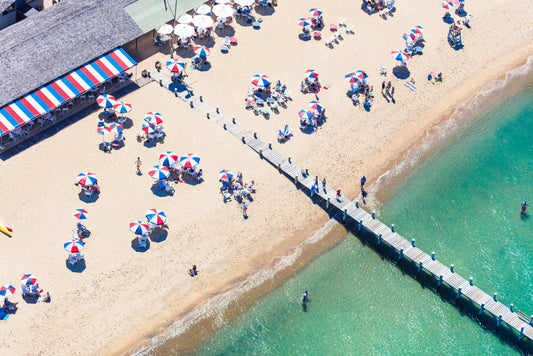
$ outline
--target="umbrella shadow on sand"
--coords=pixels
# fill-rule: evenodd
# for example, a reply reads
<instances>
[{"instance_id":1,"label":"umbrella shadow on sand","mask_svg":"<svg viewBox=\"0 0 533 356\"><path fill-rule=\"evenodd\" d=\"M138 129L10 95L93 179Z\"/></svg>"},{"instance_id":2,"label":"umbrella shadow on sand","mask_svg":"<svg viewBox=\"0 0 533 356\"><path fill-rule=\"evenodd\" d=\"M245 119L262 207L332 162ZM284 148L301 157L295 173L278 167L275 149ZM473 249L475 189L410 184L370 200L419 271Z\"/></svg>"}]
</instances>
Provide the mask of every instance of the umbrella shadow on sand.
<instances>
[{"instance_id":1,"label":"umbrella shadow on sand","mask_svg":"<svg viewBox=\"0 0 533 356\"><path fill-rule=\"evenodd\" d=\"M99 197L99 193L93 192L91 196L89 196L85 195L84 191L80 191L80 192L78 195L80 200L86 203L93 203L97 201Z\"/></svg>"},{"instance_id":2,"label":"umbrella shadow on sand","mask_svg":"<svg viewBox=\"0 0 533 356\"><path fill-rule=\"evenodd\" d=\"M393 68L393 74L399 79L406 79L410 77L410 72L407 66L397 66Z\"/></svg>"},{"instance_id":3,"label":"umbrella shadow on sand","mask_svg":"<svg viewBox=\"0 0 533 356\"><path fill-rule=\"evenodd\" d=\"M230 36L231 37L235 35L235 30L231 25L227 25L223 27L225 28L221 28L217 27L215 30L215 33L220 37Z\"/></svg>"},{"instance_id":4,"label":"umbrella shadow on sand","mask_svg":"<svg viewBox=\"0 0 533 356\"><path fill-rule=\"evenodd\" d=\"M197 68L198 71L203 72L208 71L211 67L211 63L208 61L204 61L201 66Z\"/></svg>"},{"instance_id":5,"label":"umbrella shadow on sand","mask_svg":"<svg viewBox=\"0 0 533 356\"><path fill-rule=\"evenodd\" d=\"M168 231L162 227L158 227L160 226L156 227L155 227L150 234L150 239L152 242L159 243L165 241L168 235Z\"/></svg>"},{"instance_id":6,"label":"umbrella shadow on sand","mask_svg":"<svg viewBox=\"0 0 533 356\"><path fill-rule=\"evenodd\" d=\"M82 273L86 268L86 263L84 258L73 265L71 265L67 259L65 262L66 266L71 272L78 273Z\"/></svg>"},{"instance_id":7,"label":"umbrella shadow on sand","mask_svg":"<svg viewBox=\"0 0 533 356\"><path fill-rule=\"evenodd\" d=\"M249 17L247 17L237 18L235 22L244 27L250 27L256 20L254 16L250 14Z\"/></svg>"},{"instance_id":8,"label":"umbrella shadow on sand","mask_svg":"<svg viewBox=\"0 0 533 356\"><path fill-rule=\"evenodd\" d=\"M213 48L215 44L215 42L213 38L211 37L207 38L205 38L203 39L199 38L195 39L195 44L198 45L202 45L209 48Z\"/></svg>"},{"instance_id":9,"label":"umbrella shadow on sand","mask_svg":"<svg viewBox=\"0 0 533 356\"><path fill-rule=\"evenodd\" d=\"M194 52L192 49L192 47L185 48L181 47L178 47L175 51L180 57L185 58L191 58L194 56Z\"/></svg>"},{"instance_id":10,"label":"umbrella shadow on sand","mask_svg":"<svg viewBox=\"0 0 533 356\"><path fill-rule=\"evenodd\" d=\"M267 5L269 6L256 6L255 8L255 12L262 16L270 16L274 14L275 12L275 8L271 5Z\"/></svg>"},{"instance_id":11,"label":"umbrella shadow on sand","mask_svg":"<svg viewBox=\"0 0 533 356\"><path fill-rule=\"evenodd\" d=\"M161 189L159 188L157 183L154 183L151 188L152 192L155 196L162 197L169 197L174 195L173 193L169 192L168 193L165 189Z\"/></svg>"},{"instance_id":12,"label":"umbrella shadow on sand","mask_svg":"<svg viewBox=\"0 0 533 356\"><path fill-rule=\"evenodd\" d=\"M146 246L142 246L139 244L139 240L136 236L131 242L131 248L137 252L145 253L150 247L150 241L148 238L146 241Z\"/></svg>"}]
</instances>

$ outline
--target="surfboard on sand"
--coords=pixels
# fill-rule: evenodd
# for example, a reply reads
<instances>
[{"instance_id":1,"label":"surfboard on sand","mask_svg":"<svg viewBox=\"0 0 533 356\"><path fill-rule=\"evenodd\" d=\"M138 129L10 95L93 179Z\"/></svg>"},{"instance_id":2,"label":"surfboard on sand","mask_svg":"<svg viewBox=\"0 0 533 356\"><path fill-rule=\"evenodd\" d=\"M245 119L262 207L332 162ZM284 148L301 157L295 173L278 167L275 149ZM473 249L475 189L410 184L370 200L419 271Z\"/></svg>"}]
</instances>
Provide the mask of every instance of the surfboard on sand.
<instances>
[{"instance_id":1,"label":"surfboard on sand","mask_svg":"<svg viewBox=\"0 0 533 356\"><path fill-rule=\"evenodd\" d=\"M9 224L7 224L4 220L0 218L0 231L7 235L7 236L11 237L13 231Z\"/></svg>"}]
</instances>

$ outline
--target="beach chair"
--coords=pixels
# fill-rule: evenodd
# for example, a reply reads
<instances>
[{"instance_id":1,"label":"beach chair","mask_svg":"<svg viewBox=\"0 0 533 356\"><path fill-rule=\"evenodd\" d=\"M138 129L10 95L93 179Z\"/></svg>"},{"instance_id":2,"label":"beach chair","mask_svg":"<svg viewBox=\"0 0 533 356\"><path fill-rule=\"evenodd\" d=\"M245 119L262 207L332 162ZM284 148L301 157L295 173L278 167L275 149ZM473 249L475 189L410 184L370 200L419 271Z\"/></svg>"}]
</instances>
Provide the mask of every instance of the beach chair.
<instances>
[{"instance_id":1,"label":"beach chair","mask_svg":"<svg viewBox=\"0 0 533 356\"><path fill-rule=\"evenodd\" d=\"M338 23L339 21L339 27L343 26L346 27L345 20L346 22L346 18L339 18Z\"/></svg>"},{"instance_id":2,"label":"beach chair","mask_svg":"<svg viewBox=\"0 0 533 356\"><path fill-rule=\"evenodd\" d=\"M394 8L395 0L392 0L387 3L387 8L389 11L393 9Z\"/></svg>"},{"instance_id":3,"label":"beach chair","mask_svg":"<svg viewBox=\"0 0 533 356\"><path fill-rule=\"evenodd\" d=\"M77 262L82 260L83 258L84 260L84 254L80 252L77 252L75 257L76 261Z\"/></svg>"},{"instance_id":4,"label":"beach chair","mask_svg":"<svg viewBox=\"0 0 533 356\"><path fill-rule=\"evenodd\" d=\"M330 24L330 31L337 31L337 25L335 24Z\"/></svg>"},{"instance_id":5,"label":"beach chair","mask_svg":"<svg viewBox=\"0 0 533 356\"><path fill-rule=\"evenodd\" d=\"M95 95L93 93L89 93L87 97L89 101L94 101L95 99Z\"/></svg>"},{"instance_id":6,"label":"beach chair","mask_svg":"<svg viewBox=\"0 0 533 356\"><path fill-rule=\"evenodd\" d=\"M71 266L73 266L79 261L71 254L69 254L67 261Z\"/></svg>"},{"instance_id":7,"label":"beach chair","mask_svg":"<svg viewBox=\"0 0 533 356\"><path fill-rule=\"evenodd\" d=\"M383 18L386 18L387 15L390 15L390 10L389 8L385 8L380 11L379 12L379 16Z\"/></svg>"},{"instance_id":8,"label":"beach chair","mask_svg":"<svg viewBox=\"0 0 533 356\"><path fill-rule=\"evenodd\" d=\"M290 130L289 125L285 125L284 131L283 132L283 136L286 138L284 139L289 139L292 134L292 130Z\"/></svg>"},{"instance_id":9,"label":"beach chair","mask_svg":"<svg viewBox=\"0 0 533 356\"><path fill-rule=\"evenodd\" d=\"M84 189L84 193L86 197L92 197L92 193L93 193L92 189Z\"/></svg>"},{"instance_id":10,"label":"beach chair","mask_svg":"<svg viewBox=\"0 0 533 356\"><path fill-rule=\"evenodd\" d=\"M224 40L223 45L230 46L231 42L231 40L230 36L225 36Z\"/></svg>"},{"instance_id":11,"label":"beach chair","mask_svg":"<svg viewBox=\"0 0 533 356\"><path fill-rule=\"evenodd\" d=\"M147 238L144 236L139 236L138 239L139 247L141 247L146 248L147 246Z\"/></svg>"},{"instance_id":12,"label":"beach chair","mask_svg":"<svg viewBox=\"0 0 533 356\"><path fill-rule=\"evenodd\" d=\"M353 25L351 26L346 27L346 34L354 34L354 30L353 32L354 27Z\"/></svg>"},{"instance_id":13,"label":"beach chair","mask_svg":"<svg viewBox=\"0 0 533 356\"><path fill-rule=\"evenodd\" d=\"M326 40L325 43L326 46L331 47L333 46L333 42L335 41L335 36L332 36Z\"/></svg>"},{"instance_id":14,"label":"beach chair","mask_svg":"<svg viewBox=\"0 0 533 356\"><path fill-rule=\"evenodd\" d=\"M236 37L230 37L230 44L234 46L235 45L237 45L238 41Z\"/></svg>"},{"instance_id":15,"label":"beach chair","mask_svg":"<svg viewBox=\"0 0 533 356\"><path fill-rule=\"evenodd\" d=\"M380 75L382 75L386 76L387 74L387 69L381 65L380 66Z\"/></svg>"}]
</instances>

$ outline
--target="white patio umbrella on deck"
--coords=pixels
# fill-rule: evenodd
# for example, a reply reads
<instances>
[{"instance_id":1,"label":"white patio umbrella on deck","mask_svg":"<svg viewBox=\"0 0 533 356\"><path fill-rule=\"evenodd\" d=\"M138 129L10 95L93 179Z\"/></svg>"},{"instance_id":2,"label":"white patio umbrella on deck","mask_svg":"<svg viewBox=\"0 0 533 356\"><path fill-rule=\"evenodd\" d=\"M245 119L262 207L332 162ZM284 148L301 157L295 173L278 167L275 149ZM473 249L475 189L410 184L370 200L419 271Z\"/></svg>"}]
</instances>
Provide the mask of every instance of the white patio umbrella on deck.
<instances>
[{"instance_id":1,"label":"white patio umbrella on deck","mask_svg":"<svg viewBox=\"0 0 533 356\"><path fill-rule=\"evenodd\" d=\"M250 6L255 3L255 0L234 0L234 3L240 6Z\"/></svg>"},{"instance_id":2,"label":"white patio umbrella on deck","mask_svg":"<svg viewBox=\"0 0 533 356\"><path fill-rule=\"evenodd\" d=\"M185 13L178 17L177 22L181 24L187 24L191 23L192 19L192 16L186 13Z\"/></svg>"},{"instance_id":3,"label":"white patio umbrella on deck","mask_svg":"<svg viewBox=\"0 0 533 356\"><path fill-rule=\"evenodd\" d=\"M195 13L198 14L205 15L210 14L211 10L211 8L210 6L206 4L202 4L195 9Z\"/></svg>"},{"instance_id":4,"label":"white patio umbrella on deck","mask_svg":"<svg viewBox=\"0 0 533 356\"><path fill-rule=\"evenodd\" d=\"M173 29L173 27L169 24L164 24L156 31L161 35L168 35L172 33Z\"/></svg>"},{"instance_id":5,"label":"white patio umbrella on deck","mask_svg":"<svg viewBox=\"0 0 533 356\"><path fill-rule=\"evenodd\" d=\"M232 16L234 12L232 7L228 5L224 5L220 4L221 5L215 5L213 8L213 13L218 17L226 18Z\"/></svg>"},{"instance_id":6,"label":"white patio umbrella on deck","mask_svg":"<svg viewBox=\"0 0 533 356\"><path fill-rule=\"evenodd\" d=\"M211 17L204 15L197 15L193 17L192 23L199 28L208 28L212 26L214 22L211 18Z\"/></svg>"},{"instance_id":7,"label":"white patio umbrella on deck","mask_svg":"<svg viewBox=\"0 0 533 356\"><path fill-rule=\"evenodd\" d=\"M188 38L189 37L193 36L195 32L194 28L192 26L185 24L179 24L175 26L174 30L174 34L180 37Z\"/></svg>"}]
</instances>

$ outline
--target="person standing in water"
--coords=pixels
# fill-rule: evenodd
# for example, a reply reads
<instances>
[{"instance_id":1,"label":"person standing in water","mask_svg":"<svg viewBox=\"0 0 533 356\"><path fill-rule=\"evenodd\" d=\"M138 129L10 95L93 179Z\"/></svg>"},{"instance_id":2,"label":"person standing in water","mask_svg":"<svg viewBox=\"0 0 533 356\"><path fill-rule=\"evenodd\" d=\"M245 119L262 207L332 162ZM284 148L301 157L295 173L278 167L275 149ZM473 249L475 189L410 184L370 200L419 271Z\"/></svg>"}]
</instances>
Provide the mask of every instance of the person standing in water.
<instances>
[{"instance_id":1,"label":"person standing in water","mask_svg":"<svg viewBox=\"0 0 533 356\"><path fill-rule=\"evenodd\" d=\"M521 215L525 215L526 214L526 210L528 206L527 200L526 199L523 203L522 201L521 208Z\"/></svg>"},{"instance_id":2,"label":"person standing in water","mask_svg":"<svg viewBox=\"0 0 533 356\"><path fill-rule=\"evenodd\" d=\"M302 303L305 304L307 303L308 299L308 291L306 290L302 297Z\"/></svg>"}]
</instances>

